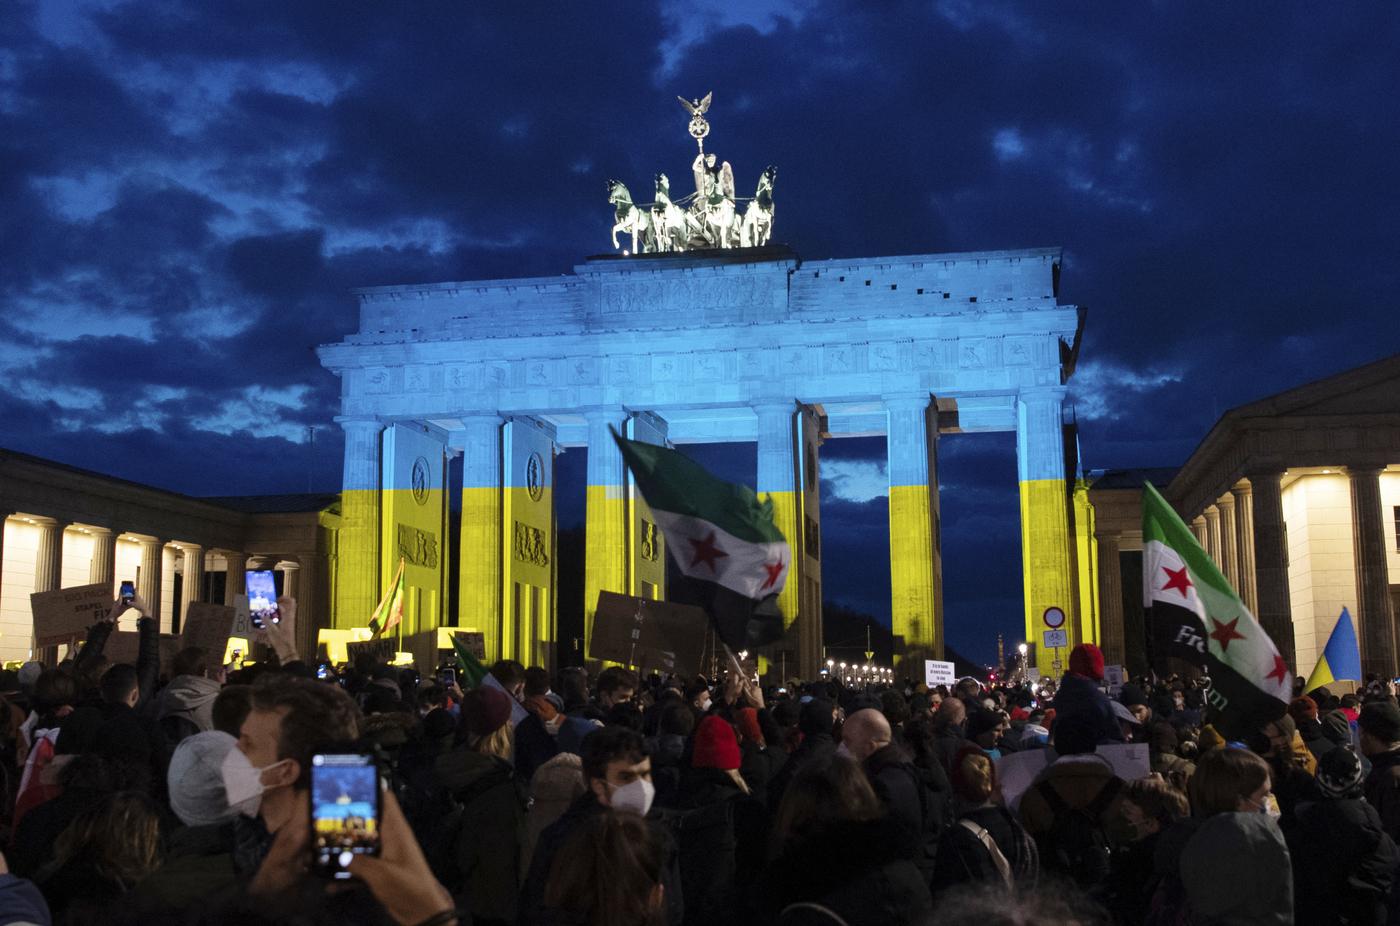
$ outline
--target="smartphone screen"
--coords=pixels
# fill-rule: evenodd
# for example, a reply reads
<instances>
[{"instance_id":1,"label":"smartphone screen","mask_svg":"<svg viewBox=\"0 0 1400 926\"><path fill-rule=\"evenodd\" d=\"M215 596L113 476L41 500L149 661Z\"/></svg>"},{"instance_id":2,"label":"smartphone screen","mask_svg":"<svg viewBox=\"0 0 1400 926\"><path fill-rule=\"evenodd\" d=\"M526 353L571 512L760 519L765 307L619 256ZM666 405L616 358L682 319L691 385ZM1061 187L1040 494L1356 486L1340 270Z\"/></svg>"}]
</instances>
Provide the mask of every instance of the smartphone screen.
<instances>
[{"instance_id":1,"label":"smartphone screen","mask_svg":"<svg viewBox=\"0 0 1400 926\"><path fill-rule=\"evenodd\" d=\"M255 570L246 572L246 589L249 602L250 622L255 628L263 629L267 623L280 623L280 612L277 605L274 576L272 570Z\"/></svg>"},{"instance_id":2,"label":"smartphone screen","mask_svg":"<svg viewBox=\"0 0 1400 926\"><path fill-rule=\"evenodd\" d=\"M380 791L377 768L370 754L316 754L312 758L311 799L313 864L321 874L337 879L349 879L348 866L356 854L379 855Z\"/></svg>"},{"instance_id":3,"label":"smartphone screen","mask_svg":"<svg viewBox=\"0 0 1400 926\"><path fill-rule=\"evenodd\" d=\"M325 662L318 665L317 674L317 678L321 680L327 679L331 677L331 666Z\"/></svg>"},{"instance_id":4,"label":"smartphone screen","mask_svg":"<svg viewBox=\"0 0 1400 926\"><path fill-rule=\"evenodd\" d=\"M454 669L449 667L441 669L438 676L440 682L445 686L450 687L456 684L456 673Z\"/></svg>"},{"instance_id":5,"label":"smartphone screen","mask_svg":"<svg viewBox=\"0 0 1400 926\"><path fill-rule=\"evenodd\" d=\"M126 580L121 583L119 595L122 601L129 604L133 599L135 595L134 581Z\"/></svg>"}]
</instances>

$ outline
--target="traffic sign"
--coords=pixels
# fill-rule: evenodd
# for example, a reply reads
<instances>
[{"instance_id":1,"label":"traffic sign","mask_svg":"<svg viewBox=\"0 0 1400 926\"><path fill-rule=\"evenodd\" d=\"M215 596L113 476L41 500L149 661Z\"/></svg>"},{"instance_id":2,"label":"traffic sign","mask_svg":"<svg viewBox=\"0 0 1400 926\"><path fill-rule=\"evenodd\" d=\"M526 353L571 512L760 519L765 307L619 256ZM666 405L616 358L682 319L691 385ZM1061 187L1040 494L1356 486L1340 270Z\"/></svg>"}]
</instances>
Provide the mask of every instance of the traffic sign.
<instances>
[{"instance_id":1,"label":"traffic sign","mask_svg":"<svg viewBox=\"0 0 1400 926\"><path fill-rule=\"evenodd\" d=\"M1048 628L1057 629L1064 625L1066 618L1065 612L1059 607L1052 606L1046 609L1043 614L1043 621Z\"/></svg>"},{"instance_id":2,"label":"traffic sign","mask_svg":"<svg viewBox=\"0 0 1400 926\"><path fill-rule=\"evenodd\" d=\"M1068 634L1066 630L1048 630L1043 632L1043 646L1048 649L1060 648L1068 646Z\"/></svg>"}]
</instances>

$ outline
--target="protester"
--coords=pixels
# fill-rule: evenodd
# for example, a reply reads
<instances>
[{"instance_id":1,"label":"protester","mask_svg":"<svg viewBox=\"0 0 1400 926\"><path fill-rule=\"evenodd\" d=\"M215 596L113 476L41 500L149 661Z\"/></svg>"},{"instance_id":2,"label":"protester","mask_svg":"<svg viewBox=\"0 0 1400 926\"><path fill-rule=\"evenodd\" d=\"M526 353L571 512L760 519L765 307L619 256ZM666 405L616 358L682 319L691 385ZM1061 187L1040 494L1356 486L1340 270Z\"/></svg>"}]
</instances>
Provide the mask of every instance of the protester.
<instances>
[{"instance_id":1,"label":"protester","mask_svg":"<svg viewBox=\"0 0 1400 926\"><path fill-rule=\"evenodd\" d=\"M641 816L626 811L596 814L576 827L562 848L550 870L544 894L543 921L580 926L652 926L663 918L666 896L663 879L665 848Z\"/></svg>"},{"instance_id":2,"label":"protester","mask_svg":"<svg viewBox=\"0 0 1400 926\"><path fill-rule=\"evenodd\" d=\"M211 669L209 654L200 647L188 647L177 653L171 665L171 680L153 703L155 716L166 739L172 747L189 735L214 729L213 706L222 686L223 668L215 664Z\"/></svg>"},{"instance_id":3,"label":"protester","mask_svg":"<svg viewBox=\"0 0 1400 926\"><path fill-rule=\"evenodd\" d=\"M580 757L572 753L561 753L540 766L530 780L530 800L524 837L522 841L520 872L529 872L538 839L543 830L557 820L573 802L583 795L586 789Z\"/></svg>"},{"instance_id":4,"label":"protester","mask_svg":"<svg viewBox=\"0 0 1400 926\"><path fill-rule=\"evenodd\" d=\"M986 752L974 746L966 746L955 759L951 785L960 810L956 823L944 831L938 846L932 880L933 892L939 897L951 890L971 884L993 885L1008 889L1034 887L1038 876L1039 860L1036 845L1012 813L995 801L999 796L995 762Z\"/></svg>"},{"instance_id":5,"label":"protester","mask_svg":"<svg viewBox=\"0 0 1400 926\"><path fill-rule=\"evenodd\" d=\"M1359 716L1360 750L1372 765L1364 784L1364 794L1367 801L1376 811L1386 832L1392 840L1400 844L1400 707L1392 699L1367 702Z\"/></svg>"}]
</instances>

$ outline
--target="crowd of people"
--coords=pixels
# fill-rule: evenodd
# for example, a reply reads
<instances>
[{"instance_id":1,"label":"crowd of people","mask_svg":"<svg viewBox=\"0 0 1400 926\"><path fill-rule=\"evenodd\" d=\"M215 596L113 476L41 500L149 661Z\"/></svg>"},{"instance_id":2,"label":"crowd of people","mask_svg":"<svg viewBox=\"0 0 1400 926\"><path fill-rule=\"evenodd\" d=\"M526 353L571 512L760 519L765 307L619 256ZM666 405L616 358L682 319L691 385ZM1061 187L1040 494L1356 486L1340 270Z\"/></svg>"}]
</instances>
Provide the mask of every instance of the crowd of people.
<instances>
[{"instance_id":1,"label":"crowd of people","mask_svg":"<svg viewBox=\"0 0 1400 926\"><path fill-rule=\"evenodd\" d=\"M0 672L0 786L4 787L5 866L0 878L0 924L111 923L685 926L740 924L1379 924L1400 922L1392 888L1400 851L1400 713L1393 687L1374 681L1359 696L1299 691L1284 715L1239 741L1226 741L1207 720L1208 679L1149 678L1107 693L1102 656L1092 644L1075 647L1064 676L1045 688L1012 681L989 687L969 677L948 688L905 682L853 691L830 679L766 690L735 661L721 678L640 676L624 668L547 670L500 660L481 683L464 691L453 679L381 664L318 665L280 647L280 658L233 669L197 647L179 651L162 679L154 623L142 615L138 664L109 663L103 644L126 606L119 601L70 661ZM381 782L373 852L347 857L344 881L316 872L309 779L321 756L371 755ZM1017 753L1040 751L1045 763L1031 781L1014 785L998 776ZM1126 777L1105 752L1143 743L1148 765Z\"/></svg>"}]
</instances>

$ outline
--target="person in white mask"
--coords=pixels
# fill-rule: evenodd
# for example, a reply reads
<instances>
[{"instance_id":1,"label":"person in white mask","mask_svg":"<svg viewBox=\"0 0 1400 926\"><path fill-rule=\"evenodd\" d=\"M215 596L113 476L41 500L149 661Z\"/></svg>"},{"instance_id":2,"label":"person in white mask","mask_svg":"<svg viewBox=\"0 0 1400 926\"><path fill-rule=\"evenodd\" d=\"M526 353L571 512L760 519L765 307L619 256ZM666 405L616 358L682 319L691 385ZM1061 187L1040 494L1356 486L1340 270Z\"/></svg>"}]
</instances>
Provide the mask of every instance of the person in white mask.
<instances>
[{"instance_id":1,"label":"person in white mask","mask_svg":"<svg viewBox=\"0 0 1400 926\"><path fill-rule=\"evenodd\" d=\"M346 748L360 736L360 711L340 686L304 679L281 678L255 687L251 709L240 730L237 747L226 755L221 770L228 805L241 816L236 825L234 862L240 874L255 870L265 856L272 837L285 826L306 826L306 820L296 797L308 788L312 755Z\"/></svg>"},{"instance_id":2,"label":"person in white mask","mask_svg":"<svg viewBox=\"0 0 1400 926\"><path fill-rule=\"evenodd\" d=\"M586 737L582 742L581 755L586 790L560 817L540 834L521 895L520 924L545 923L544 902L546 884L557 854L579 828L597 815L611 811L624 811L646 816L651 809L655 791L651 778L651 762L640 734L623 726L604 726ZM667 861L663 875L666 923L679 926L684 912L679 873L673 848L668 842Z\"/></svg>"}]
</instances>

